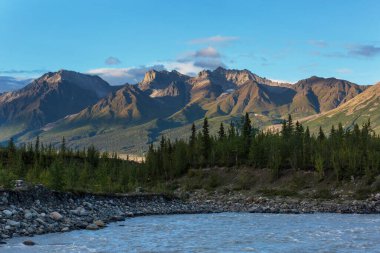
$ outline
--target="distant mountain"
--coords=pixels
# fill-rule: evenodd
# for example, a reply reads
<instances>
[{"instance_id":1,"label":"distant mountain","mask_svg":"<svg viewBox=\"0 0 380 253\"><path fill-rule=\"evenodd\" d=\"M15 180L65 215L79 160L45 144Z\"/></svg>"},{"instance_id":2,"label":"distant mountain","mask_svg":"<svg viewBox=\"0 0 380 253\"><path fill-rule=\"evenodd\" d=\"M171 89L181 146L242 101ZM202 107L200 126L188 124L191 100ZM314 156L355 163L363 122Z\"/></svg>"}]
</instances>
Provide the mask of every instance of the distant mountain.
<instances>
[{"instance_id":1,"label":"distant mountain","mask_svg":"<svg viewBox=\"0 0 380 253\"><path fill-rule=\"evenodd\" d=\"M57 143L63 135L73 147L81 147L93 144L104 150L135 152L145 150L148 143L157 141L162 134L168 135L172 138L186 138L190 124L200 125L205 116L209 117L212 132L222 122L238 121L247 111L257 126L265 126L280 122L289 112L296 118L320 114L335 108L358 96L366 88L350 82L333 78L310 77L293 84L274 82L256 75L247 70L232 70L219 67L213 71L207 70L202 71L195 77L186 76L176 71L148 71L142 81L134 85L126 84L118 87L110 86L99 77L63 70L53 73L48 73L18 91L5 93L0 96L0 137L4 140L12 136L17 137L18 142L26 142L32 140L38 133L44 142Z\"/></svg>"},{"instance_id":2,"label":"distant mountain","mask_svg":"<svg viewBox=\"0 0 380 253\"><path fill-rule=\"evenodd\" d=\"M347 81L334 78L323 78L314 76L307 79L301 80L294 84L294 88L297 92L291 104L289 113L296 115L312 115L314 114L328 111L337 107L341 104L351 99L361 93L364 89L364 87L358 85Z\"/></svg>"},{"instance_id":3,"label":"distant mountain","mask_svg":"<svg viewBox=\"0 0 380 253\"><path fill-rule=\"evenodd\" d=\"M144 79L137 85L139 89L152 98L162 103L162 107L166 107L166 112L169 111L174 112L178 110L184 106L189 102L190 95L189 94L190 86L188 82L190 77L182 74L174 70L170 72L166 71L159 71L151 70L146 73ZM169 107L166 105L170 105Z\"/></svg>"},{"instance_id":4,"label":"distant mountain","mask_svg":"<svg viewBox=\"0 0 380 253\"><path fill-rule=\"evenodd\" d=\"M12 91L20 89L26 85L26 84L30 83L33 79L18 79L13 77L5 76L0 76L0 93Z\"/></svg>"},{"instance_id":5,"label":"distant mountain","mask_svg":"<svg viewBox=\"0 0 380 253\"><path fill-rule=\"evenodd\" d=\"M87 75L71 71L61 70L54 73L48 73L33 81L22 89L0 95L0 129L6 132L8 136L16 135L28 130L38 129L48 123L53 122L66 116L78 112L86 107L95 103L101 98L111 92L113 88L99 77Z\"/></svg>"},{"instance_id":6,"label":"distant mountain","mask_svg":"<svg viewBox=\"0 0 380 253\"><path fill-rule=\"evenodd\" d=\"M76 123L83 122L87 124L88 122L104 125L114 123L118 123L126 125L130 123L136 123L154 118L155 117L162 113L161 109L164 105L157 100L154 99L134 85L125 85L120 89L108 95L107 97L103 98L93 105L86 108L76 114L66 117L65 120L70 123L74 122Z\"/></svg>"},{"instance_id":7,"label":"distant mountain","mask_svg":"<svg viewBox=\"0 0 380 253\"><path fill-rule=\"evenodd\" d=\"M366 123L370 118L373 129L378 133L380 133L380 83L375 84L375 85L368 87L365 91L344 103L334 109L318 115L304 119L304 124L308 125L315 130L321 126L325 129L329 131L332 125L336 126L340 123L342 123L344 128L352 128L356 122L360 126L364 123Z\"/></svg>"}]
</instances>

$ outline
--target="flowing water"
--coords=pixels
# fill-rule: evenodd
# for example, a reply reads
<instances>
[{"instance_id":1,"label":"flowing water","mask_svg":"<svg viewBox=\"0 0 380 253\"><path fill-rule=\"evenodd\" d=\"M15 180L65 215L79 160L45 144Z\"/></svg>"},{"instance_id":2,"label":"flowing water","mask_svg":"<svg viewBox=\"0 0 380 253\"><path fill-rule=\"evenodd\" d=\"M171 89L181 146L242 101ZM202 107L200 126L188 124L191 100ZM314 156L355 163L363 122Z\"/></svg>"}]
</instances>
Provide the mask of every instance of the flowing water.
<instances>
[{"instance_id":1,"label":"flowing water","mask_svg":"<svg viewBox=\"0 0 380 253\"><path fill-rule=\"evenodd\" d=\"M110 224L107 228L96 231L88 231L84 230L43 235L32 237L14 238L8 241L7 245L0 246L0 253L19 252L108 252L293 252L380 252L380 215L325 214L261 214L239 213L222 213L216 214L177 215L137 217L121 222ZM24 246L22 242L29 239L38 244L34 246Z\"/></svg>"}]
</instances>

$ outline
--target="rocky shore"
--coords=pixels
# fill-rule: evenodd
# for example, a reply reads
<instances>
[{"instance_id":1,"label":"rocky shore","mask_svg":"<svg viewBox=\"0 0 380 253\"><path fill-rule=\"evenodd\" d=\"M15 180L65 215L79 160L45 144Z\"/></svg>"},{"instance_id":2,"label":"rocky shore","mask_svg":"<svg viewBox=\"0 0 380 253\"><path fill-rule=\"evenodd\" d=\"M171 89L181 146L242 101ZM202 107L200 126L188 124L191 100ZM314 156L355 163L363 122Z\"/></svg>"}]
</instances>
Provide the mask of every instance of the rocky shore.
<instances>
[{"instance_id":1,"label":"rocky shore","mask_svg":"<svg viewBox=\"0 0 380 253\"><path fill-rule=\"evenodd\" d=\"M227 194L221 194L217 192L210 193L203 190L199 190L189 196L187 203L196 206L201 209L206 209L222 211L261 213L291 213L295 214L304 213L345 213L368 214L380 214L380 193L376 194L365 200L357 200L337 198L332 200L310 199L311 198L306 199L290 197L274 197L250 196L250 194L239 192L230 192Z\"/></svg>"},{"instance_id":2,"label":"rocky shore","mask_svg":"<svg viewBox=\"0 0 380 253\"><path fill-rule=\"evenodd\" d=\"M64 232L77 229L85 229L94 230L104 227L108 222L121 221L129 217L145 215L223 212L231 211L236 212L283 213L304 213L323 212L346 213L380 213L380 194L377 194L366 200L346 200L342 201L336 200L302 200L290 198L278 198L252 197L238 192L226 194L212 193L201 191L179 197L156 194L110 195L98 195L83 193L68 193L51 191L41 186L35 186L26 190L0 191L0 242L14 236L27 236L55 232Z\"/></svg>"}]
</instances>

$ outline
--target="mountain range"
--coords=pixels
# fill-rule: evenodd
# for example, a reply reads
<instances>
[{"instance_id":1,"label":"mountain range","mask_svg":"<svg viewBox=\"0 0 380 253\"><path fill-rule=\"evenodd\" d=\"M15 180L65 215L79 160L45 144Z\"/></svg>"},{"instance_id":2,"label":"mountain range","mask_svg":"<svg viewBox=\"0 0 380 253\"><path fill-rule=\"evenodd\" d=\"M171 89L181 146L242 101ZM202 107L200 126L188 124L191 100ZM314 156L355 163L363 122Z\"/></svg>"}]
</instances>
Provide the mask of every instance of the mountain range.
<instances>
[{"instance_id":1,"label":"mountain range","mask_svg":"<svg viewBox=\"0 0 380 253\"><path fill-rule=\"evenodd\" d=\"M220 67L214 70L204 70L193 77L182 74L176 71L148 71L142 81L136 84L127 84L119 86L112 86L99 77L66 70L46 73L21 89L0 94L0 140L5 141L12 137L19 143L29 142L39 135L43 142L58 143L64 135L68 144L74 148L79 148L93 144L103 150L140 154L143 153L149 143L157 141L160 135L164 134L174 138L187 138L190 126L193 122L199 127L204 117L209 117L212 132L216 130L221 121L227 123L238 119L247 112L257 126L263 127L277 124L289 114L315 129L319 124L327 127L333 123L337 124L340 120L347 128L370 117L375 128L380 130L380 116L378 108L380 84L369 87L334 78L311 77L292 84L275 82L252 73L247 70L224 69Z\"/></svg>"},{"instance_id":2,"label":"mountain range","mask_svg":"<svg viewBox=\"0 0 380 253\"><path fill-rule=\"evenodd\" d=\"M27 78L25 79L21 78L21 79L8 76L0 76L0 93L6 92L7 91L11 91L19 89L23 87L27 84L31 82L34 79Z\"/></svg>"}]
</instances>

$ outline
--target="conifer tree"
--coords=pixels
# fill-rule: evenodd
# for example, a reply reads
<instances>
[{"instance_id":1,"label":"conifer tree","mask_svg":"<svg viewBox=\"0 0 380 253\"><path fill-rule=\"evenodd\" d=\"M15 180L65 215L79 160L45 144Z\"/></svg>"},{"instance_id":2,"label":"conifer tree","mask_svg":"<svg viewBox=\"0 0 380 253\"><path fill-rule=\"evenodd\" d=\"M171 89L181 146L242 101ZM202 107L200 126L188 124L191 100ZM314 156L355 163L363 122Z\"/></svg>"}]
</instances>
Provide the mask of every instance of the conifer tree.
<instances>
[{"instance_id":1,"label":"conifer tree","mask_svg":"<svg viewBox=\"0 0 380 253\"><path fill-rule=\"evenodd\" d=\"M220 140L224 139L226 137L223 123L221 123L220 126L218 133L218 136Z\"/></svg>"},{"instance_id":2,"label":"conifer tree","mask_svg":"<svg viewBox=\"0 0 380 253\"><path fill-rule=\"evenodd\" d=\"M206 164L208 163L209 155L210 154L211 142L209 132L209 126L207 118L207 116L204 120L203 126L202 129L202 154L204 161L202 161Z\"/></svg>"}]
</instances>

